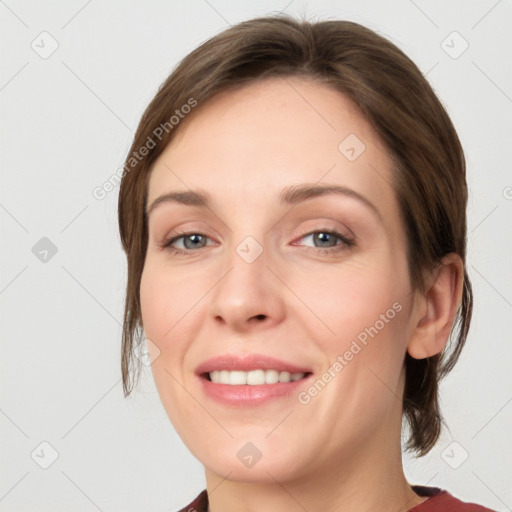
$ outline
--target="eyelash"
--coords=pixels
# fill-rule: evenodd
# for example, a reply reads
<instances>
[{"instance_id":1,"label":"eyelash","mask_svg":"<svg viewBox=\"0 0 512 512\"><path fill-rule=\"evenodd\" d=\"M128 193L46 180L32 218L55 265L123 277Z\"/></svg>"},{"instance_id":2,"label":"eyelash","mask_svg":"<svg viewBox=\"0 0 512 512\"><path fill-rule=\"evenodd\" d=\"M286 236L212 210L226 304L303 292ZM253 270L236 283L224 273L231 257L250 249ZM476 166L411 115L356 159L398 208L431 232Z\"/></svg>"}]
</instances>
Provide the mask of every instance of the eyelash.
<instances>
[{"instance_id":1,"label":"eyelash","mask_svg":"<svg viewBox=\"0 0 512 512\"><path fill-rule=\"evenodd\" d=\"M330 255L346 248L350 248L355 245L355 241L334 230L324 229L304 232L299 238L299 240L307 236L321 233L331 235L342 241L340 243L328 248L314 247L309 247L319 254L326 255ZM176 233L157 244L163 249L170 252L175 255L189 255L199 249L193 249L183 250L172 247L173 243L182 238L193 235L200 235L204 237L206 236L200 232L191 231Z\"/></svg>"}]
</instances>

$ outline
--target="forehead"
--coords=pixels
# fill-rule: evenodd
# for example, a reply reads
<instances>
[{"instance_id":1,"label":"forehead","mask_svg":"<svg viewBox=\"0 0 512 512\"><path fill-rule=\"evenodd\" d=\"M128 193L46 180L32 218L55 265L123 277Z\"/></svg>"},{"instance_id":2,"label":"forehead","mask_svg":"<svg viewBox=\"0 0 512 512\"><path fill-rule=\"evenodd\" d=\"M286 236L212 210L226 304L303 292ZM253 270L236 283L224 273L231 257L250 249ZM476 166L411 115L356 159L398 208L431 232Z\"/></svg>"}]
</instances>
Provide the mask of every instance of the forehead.
<instances>
[{"instance_id":1,"label":"forehead","mask_svg":"<svg viewBox=\"0 0 512 512\"><path fill-rule=\"evenodd\" d=\"M298 77L278 77L255 82L237 89L221 93L203 105L199 105L191 115L182 122L175 137L154 164L148 188L148 203L163 192L193 188L207 189L212 195L243 204L248 201L247 192L251 190L251 200L263 196L269 197L289 184L328 182L350 187L383 203L394 201L394 193L391 187L391 161L385 148L370 123L351 100L331 87Z\"/></svg>"}]
</instances>

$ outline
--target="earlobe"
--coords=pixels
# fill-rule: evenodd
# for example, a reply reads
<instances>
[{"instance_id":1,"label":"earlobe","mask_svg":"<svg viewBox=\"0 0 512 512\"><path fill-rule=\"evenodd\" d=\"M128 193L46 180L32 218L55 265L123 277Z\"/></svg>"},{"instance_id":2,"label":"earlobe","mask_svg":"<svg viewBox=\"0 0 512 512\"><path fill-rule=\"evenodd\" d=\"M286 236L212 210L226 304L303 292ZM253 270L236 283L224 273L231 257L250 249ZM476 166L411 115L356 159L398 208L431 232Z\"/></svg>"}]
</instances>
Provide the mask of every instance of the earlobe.
<instances>
[{"instance_id":1,"label":"earlobe","mask_svg":"<svg viewBox=\"0 0 512 512\"><path fill-rule=\"evenodd\" d=\"M464 274L462 261L459 255L451 253L442 258L427 282L427 291L416 299L413 314L417 318L413 318L414 324L413 331L408 344L408 354L415 359L421 359L435 355L441 352L446 344L461 300L462 294Z\"/></svg>"}]
</instances>

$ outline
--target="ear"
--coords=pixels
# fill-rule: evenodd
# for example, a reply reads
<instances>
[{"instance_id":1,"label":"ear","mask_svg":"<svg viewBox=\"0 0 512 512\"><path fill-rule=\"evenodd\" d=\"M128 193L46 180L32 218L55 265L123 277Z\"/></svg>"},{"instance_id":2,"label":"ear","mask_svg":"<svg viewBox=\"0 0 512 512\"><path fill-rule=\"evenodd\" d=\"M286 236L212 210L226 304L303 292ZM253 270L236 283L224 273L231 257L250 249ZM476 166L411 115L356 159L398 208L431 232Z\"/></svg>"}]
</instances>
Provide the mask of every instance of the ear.
<instances>
[{"instance_id":1,"label":"ear","mask_svg":"<svg viewBox=\"0 0 512 512\"><path fill-rule=\"evenodd\" d=\"M413 322L413 329L408 346L408 352L414 359L422 359L440 353L448 340L450 333L462 296L464 273L462 260L458 254L452 253L445 256L427 279L427 291L424 293L416 292L412 318Z\"/></svg>"}]
</instances>

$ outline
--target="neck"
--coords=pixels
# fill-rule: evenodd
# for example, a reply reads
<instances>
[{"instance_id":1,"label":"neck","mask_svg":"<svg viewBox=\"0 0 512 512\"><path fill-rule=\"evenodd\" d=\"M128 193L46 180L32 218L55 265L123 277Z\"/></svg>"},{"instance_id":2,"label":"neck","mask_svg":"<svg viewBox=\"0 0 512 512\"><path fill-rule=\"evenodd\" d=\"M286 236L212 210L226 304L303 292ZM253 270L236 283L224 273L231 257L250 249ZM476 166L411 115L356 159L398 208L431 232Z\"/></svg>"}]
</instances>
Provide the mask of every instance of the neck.
<instances>
[{"instance_id":1,"label":"neck","mask_svg":"<svg viewBox=\"0 0 512 512\"><path fill-rule=\"evenodd\" d=\"M262 472L264 481L253 482L241 481L232 481L206 469L205 473L209 498L209 512L259 512L267 510L278 510L288 512L300 512L318 510L326 511L361 512L380 511L406 512L425 500L413 492L405 477L402 465L399 427L395 443L386 442L379 436L373 437L373 442L365 441L358 448L338 457L329 465L324 463L314 464L299 477L292 480L280 481L277 472L274 476L271 468Z\"/></svg>"}]
</instances>

